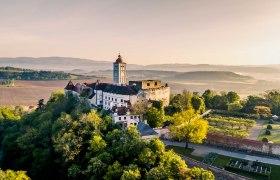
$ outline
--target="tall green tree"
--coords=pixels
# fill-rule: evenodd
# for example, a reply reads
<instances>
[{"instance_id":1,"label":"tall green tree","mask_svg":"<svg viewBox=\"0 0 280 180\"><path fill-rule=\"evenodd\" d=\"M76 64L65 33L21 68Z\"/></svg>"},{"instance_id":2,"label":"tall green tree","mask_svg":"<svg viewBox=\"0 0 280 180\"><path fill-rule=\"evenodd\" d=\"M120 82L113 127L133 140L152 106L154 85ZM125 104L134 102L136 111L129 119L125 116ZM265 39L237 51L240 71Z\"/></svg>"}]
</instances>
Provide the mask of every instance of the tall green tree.
<instances>
[{"instance_id":1,"label":"tall green tree","mask_svg":"<svg viewBox=\"0 0 280 180\"><path fill-rule=\"evenodd\" d=\"M162 126L164 120L164 116L161 111L160 112L157 108L153 107L149 109L148 109L145 114L148 124L152 127L158 127Z\"/></svg>"},{"instance_id":2,"label":"tall green tree","mask_svg":"<svg viewBox=\"0 0 280 180\"><path fill-rule=\"evenodd\" d=\"M191 110L187 111L184 111L180 113L175 114L174 117L174 123L170 128L171 134L180 140L186 139L186 148L188 148L188 144L189 142L198 143L202 143L202 142L206 137L207 133L208 125L207 121L204 120L199 117L200 116L196 114L192 111Z\"/></svg>"},{"instance_id":3,"label":"tall green tree","mask_svg":"<svg viewBox=\"0 0 280 180\"><path fill-rule=\"evenodd\" d=\"M233 103L240 100L240 96L235 92L233 91L229 91L231 92L228 92L226 96L228 101L228 103Z\"/></svg>"},{"instance_id":4,"label":"tall green tree","mask_svg":"<svg viewBox=\"0 0 280 180\"><path fill-rule=\"evenodd\" d=\"M191 100L192 104L192 105L194 109L197 113L201 113L205 112L205 106L204 99L198 96L199 95L194 95L196 96L193 96Z\"/></svg>"},{"instance_id":5,"label":"tall green tree","mask_svg":"<svg viewBox=\"0 0 280 180\"><path fill-rule=\"evenodd\" d=\"M208 89L202 94L202 98L203 97L205 102L205 106L209 109L213 108L212 107L212 100L216 95L217 93L215 91Z\"/></svg>"}]
</instances>

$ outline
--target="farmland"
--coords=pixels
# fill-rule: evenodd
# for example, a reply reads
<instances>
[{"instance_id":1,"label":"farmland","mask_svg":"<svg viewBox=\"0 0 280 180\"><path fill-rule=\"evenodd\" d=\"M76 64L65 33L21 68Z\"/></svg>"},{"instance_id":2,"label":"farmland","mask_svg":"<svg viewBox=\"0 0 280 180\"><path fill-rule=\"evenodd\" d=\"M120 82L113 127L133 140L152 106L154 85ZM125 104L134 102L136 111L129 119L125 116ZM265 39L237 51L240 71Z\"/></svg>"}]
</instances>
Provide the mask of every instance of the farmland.
<instances>
[{"instance_id":1,"label":"farmland","mask_svg":"<svg viewBox=\"0 0 280 180\"><path fill-rule=\"evenodd\" d=\"M25 105L27 106L32 105L36 105L38 100L43 98L47 100L50 97L51 93L57 90L62 90L67 84L69 80L44 81L22 81L18 80L15 82L16 86L14 87L10 87L0 86L0 105L8 106L15 105L13 106L21 105ZM96 79L92 78L93 79L81 80L77 80L73 81L74 83L83 82L87 82L96 81Z\"/></svg>"},{"instance_id":2,"label":"farmland","mask_svg":"<svg viewBox=\"0 0 280 180\"><path fill-rule=\"evenodd\" d=\"M210 126L209 127L209 132L212 133L216 133L224 135L228 135L230 136L246 138L248 135L249 128L253 127L255 123L255 121L253 120L241 118L230 117L226 117L215 115L211 115L210 117L206 118Z\"/></svg>"}]
</instances>

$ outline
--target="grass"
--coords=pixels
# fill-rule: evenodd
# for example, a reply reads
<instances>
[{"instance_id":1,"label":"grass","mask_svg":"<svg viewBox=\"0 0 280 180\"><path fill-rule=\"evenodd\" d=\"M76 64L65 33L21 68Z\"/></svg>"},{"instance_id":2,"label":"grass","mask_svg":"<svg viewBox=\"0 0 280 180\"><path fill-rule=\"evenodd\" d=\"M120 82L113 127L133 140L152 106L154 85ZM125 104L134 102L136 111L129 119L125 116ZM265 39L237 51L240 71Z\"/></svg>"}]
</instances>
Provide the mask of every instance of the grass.
<instances>
[{"instance_id":1,"label":"grass","mask_svg":"<svg viewBox=\"0 0 280 180\"><path fill-rule=\"evenodd\" d=\"M218 156L212 165L214 166L218 166L223 167L228 163L231 158L227 156L219 155Z\"/></svg>"},{"instance_id":2,"label":"grass","mask_svg":"<svg viewBox=\"0 0 280 180\"><path fill-rule=\"evenodd\" d=\"M173 151L179 154L181 154L187 157L189 157L198 161L202 161L204 159L203 157L193 156L191 153L195 150L193 149L186 149L182 147L180 147L168 145L167 147L166 145L166 149L168 150L172 150L170 149L175 150Z\"/></svg>"},{"instance_id":3,"label":"grass","mask_svg":"<svg viewBox=\"0 0 280 180\"><path fill-rule=\"evenodd\" d=\"M191 153L195 150L191 149L186 149L182 147L172 146L168 145L170 146L166 146L166 149L170 150L173 149L176 153L181 154L185 156L202 162L204 158L202 157L193 156ZM228 163L231 158L232 160L232 157L220 155L218 155L218 156L212 165L215 166L221 167L225 167ZM272 167L272 171L271 173L270 180L279 180L280 174L280 166L268 164L265 165ZM241 171L235 170L228 170L228 171L244 176L252 178L258 180L263 180L266 179L262 176L256 175ZM235 157L234 159L236 159Z\"/></svg>"},{"instance_id":4,"label":"grass","mask_svg":"<svg viewBox=\"0 0 280 180\"><path fill-rule=\"evenodd\" d=\"M267 122L263 125L263 129L260 134L258 138L259 141L262 141L263 138L267 138L268 140L274 142L272 143L280 144L280 123L278 122L274 122L274 124L271 124L269 125L272 125L272 129L269 131L271 131L271 135L266 135L265 133L267 126L269 123Z\"/></svg>"}]
</instances>

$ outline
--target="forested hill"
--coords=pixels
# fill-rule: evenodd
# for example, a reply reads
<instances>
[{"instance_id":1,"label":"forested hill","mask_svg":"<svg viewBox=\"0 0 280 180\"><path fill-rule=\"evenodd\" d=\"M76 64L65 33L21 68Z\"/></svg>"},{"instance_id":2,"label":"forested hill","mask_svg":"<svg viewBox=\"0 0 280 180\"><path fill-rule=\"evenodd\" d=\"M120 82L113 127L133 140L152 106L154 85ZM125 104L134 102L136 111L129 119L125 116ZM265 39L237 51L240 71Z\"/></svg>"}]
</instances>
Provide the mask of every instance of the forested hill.
<instances>
[{"instance_id":1,"label":"forested hill","mask_svg":"<svg viewBox=\"0 0 280 180\"><path fill-rule=\"evenodd\" d=\"M141 139L140 135L135 126L130 126L126 129L122 129L119 125L113 123L111 117L107 112L92 110L88 103L77 97L70 94L66 97L62 90L52 94L51 98L45 106L27 114L12 108L0 108L0 119L2 119L2 125L0 131L0 138L1 144L0 149L3 153L0 163L0 169L24 170L31 179L77 179L133 180L147 179L151 180L158 179L201 179L214 180L214 175L209 171L198 168L188 168L184 160L172 150L166 151L165 146L159 139L152 139L148 141Z\"/></svg>"},{"instance_id":2,"label":"forested hill","mask_svg":"<svg viewBox=\"0 0 280 180\"><path fill-rule=\"evenodd\" d=\"M17 68L11 67L0 67L0 79L7 79L26 80L62 80L71 79L71 75L72 74L59 71L39 71L28 69Z\"/></svg>"}]
</instances>

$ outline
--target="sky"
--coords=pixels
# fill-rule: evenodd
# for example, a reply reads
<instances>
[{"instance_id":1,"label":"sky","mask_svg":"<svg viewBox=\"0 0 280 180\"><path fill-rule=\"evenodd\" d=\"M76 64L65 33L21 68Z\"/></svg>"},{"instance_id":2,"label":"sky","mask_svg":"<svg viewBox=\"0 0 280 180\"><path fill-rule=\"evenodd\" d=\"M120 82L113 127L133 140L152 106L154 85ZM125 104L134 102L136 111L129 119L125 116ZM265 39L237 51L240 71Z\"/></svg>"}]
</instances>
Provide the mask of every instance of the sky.
<instances>
[{"instance_id":1,"label":"sky","mask_svg":"<svg viewBox=\"0 0 280 180\"><path fill-rule=\"evenodd\" d=\"M121 53L127 63L137 64L189 63L194 64L220 64L243 65L274 64L280 64L280 0L137 0L32 0L0 0L0 57L40 57L55 56L74 57L110 61L115 60L119 52Z\"/></svg>"}]
</instances>

